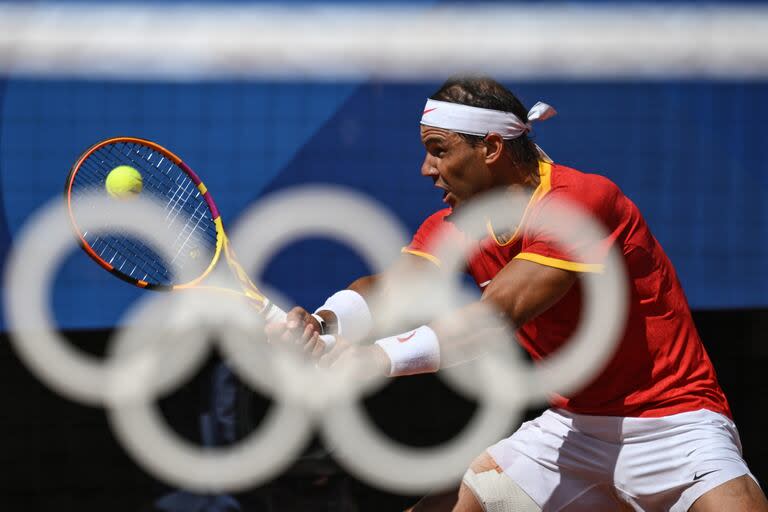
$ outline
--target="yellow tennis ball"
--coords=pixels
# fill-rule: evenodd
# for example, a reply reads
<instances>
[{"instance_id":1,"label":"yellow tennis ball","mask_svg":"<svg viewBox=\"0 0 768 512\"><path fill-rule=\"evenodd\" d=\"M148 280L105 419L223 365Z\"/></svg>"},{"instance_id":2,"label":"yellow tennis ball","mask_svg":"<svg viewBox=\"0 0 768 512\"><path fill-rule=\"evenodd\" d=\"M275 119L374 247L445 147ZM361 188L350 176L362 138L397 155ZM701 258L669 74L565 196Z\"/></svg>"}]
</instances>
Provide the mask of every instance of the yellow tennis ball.
<instances>
[{"instance_id":1,"label":"yellow tennis ball","mask_svg":"<svg viewBox=\"0 0 768 512\"><path fill-rule=\"evenodd\" d=\"M105 187L109 195L118 199L126 199L134 197L142 191L143 185L142 176L139 171L132 167L127 165L121 165L111 170L106 178Z\"/></svg>"}]
</instances>

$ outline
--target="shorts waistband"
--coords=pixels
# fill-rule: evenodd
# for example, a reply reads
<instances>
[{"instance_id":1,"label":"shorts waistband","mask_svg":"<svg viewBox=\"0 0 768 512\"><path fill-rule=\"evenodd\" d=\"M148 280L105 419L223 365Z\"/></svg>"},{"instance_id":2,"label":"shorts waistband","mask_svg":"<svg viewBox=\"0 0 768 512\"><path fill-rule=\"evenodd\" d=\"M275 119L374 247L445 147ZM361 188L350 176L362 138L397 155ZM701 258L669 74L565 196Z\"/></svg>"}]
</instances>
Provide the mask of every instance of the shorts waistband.
<instances>
[{"instance_id":1,"label":"shorts waistband","mask_svg":"<svg viewBox=\"0 0 768 512\"><path fill-rule=\"evenodd\" d=\"M733 422L724 415L704 409L660 417L646 418L584 415L574 413L560 409L548 409L544 414L549 416L576 431L595 438L610 442L627 441L635 437L640 438L645 438L675 429L685 429L697 424L725 424L733 427Z\"/></svg>"}]
</instances>

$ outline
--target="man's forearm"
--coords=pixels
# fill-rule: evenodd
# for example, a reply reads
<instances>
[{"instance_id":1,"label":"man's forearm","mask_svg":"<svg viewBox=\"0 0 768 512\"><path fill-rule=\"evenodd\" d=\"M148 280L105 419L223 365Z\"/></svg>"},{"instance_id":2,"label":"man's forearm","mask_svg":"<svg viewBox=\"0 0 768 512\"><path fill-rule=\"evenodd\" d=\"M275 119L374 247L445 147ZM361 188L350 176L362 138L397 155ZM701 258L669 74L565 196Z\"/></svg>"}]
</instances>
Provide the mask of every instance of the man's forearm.
<instances>
[{"instance_id":1,"label":"man's forearm","mask_svg":"<svg viewBox=\"0 0 768 512\"><path fill-rule=\"evenodd\" d=\"M373 275L365 276L355 280L346 288L355 291L365 298L368 298L380 281L380 277L377 273Z\"/></svg>"}]
</instances>

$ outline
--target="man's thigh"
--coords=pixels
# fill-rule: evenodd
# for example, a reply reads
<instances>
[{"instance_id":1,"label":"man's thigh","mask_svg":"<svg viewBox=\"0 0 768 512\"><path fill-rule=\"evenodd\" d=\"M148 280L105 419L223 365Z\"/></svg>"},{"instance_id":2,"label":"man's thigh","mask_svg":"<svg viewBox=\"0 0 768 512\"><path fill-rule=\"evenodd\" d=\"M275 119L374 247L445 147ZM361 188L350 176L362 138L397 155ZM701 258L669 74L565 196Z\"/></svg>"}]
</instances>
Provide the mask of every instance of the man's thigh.
<instances>
[{"instance_id":1,"label":"man's thigh","mask_svg":"<svg viewBox=\"0 0 768 512\"><path fill-rule=\"evenodd\" d=\"M707 492L695 501L689 511L694 512L719 512L725 510L735 512L768 512L768 501L757 483L749 475L743 475L718 486Z\"/></svg>"},{"instance_id":2,"label":"man's thigh","mask_svg":"<svg viewBox=\"0 0 768 512\"><path fill-rule=\"evenodd\" d=\"M741 446L735 426L730 419L716 413L703 410L657 418L645 419L628 419L625 426L631 430L623 449L616 470L616 485L626 500L635 503L640 509L679 512L694 510L693 504L698 502L701 507L707 507L707 503L715 503L732 495L745 496L748 500L754 489L746 479L754 481L741 454ZM703 510L740 510L730 507L701 508Z\"/></svg>"},{"instance_id":3,"label":"man's thigh","mask_svg":"<svg viewBox=\"0 0 768 512\"><path fill-rule=\"evenodd\" d=\"M603 483L592 483L580 487L580 491L571 494L565 505L546 503L539 505L519 486L506 474L493 458L486 452L474 461L462 482L456 506L451 512L537 512L555 510L564 512L593 511L615 512L632 510L628 504L621 502L610 485Z\"/></svg>"},{"instance_id":4,"label":"man's thigh","mask_svg":"<svg viewBox=\"0 0 768 512\"><path fill-rule=\"evenodd\" d=\"M574 510L581 498L589 499L593 510L617 511L616 498L611 486L614 466L619 446L595 438L573 428L573 421L550 409L534 420L525 423L511 436L488 448L488 452L505 474L515 482L545 511Z\"/></svg>"}]
</instances>

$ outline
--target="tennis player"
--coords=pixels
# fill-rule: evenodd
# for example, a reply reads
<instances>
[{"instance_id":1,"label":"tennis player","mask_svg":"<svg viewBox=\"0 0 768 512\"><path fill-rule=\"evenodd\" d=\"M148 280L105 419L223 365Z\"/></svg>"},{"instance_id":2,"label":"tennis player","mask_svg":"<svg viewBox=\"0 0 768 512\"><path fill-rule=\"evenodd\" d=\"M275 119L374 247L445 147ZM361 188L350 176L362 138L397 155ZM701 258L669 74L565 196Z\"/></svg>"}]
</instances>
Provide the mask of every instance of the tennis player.
<instances>
[{"instance_id":1,"label":"tennis player","mask_svg":"<svg viewBox=\"0 0 768 512\"><path fill-rule=\"evenodd\" d=\"M616 351L603 371L579 393L556 397L547 411L489 448L472 463L457 492L428 496L412 510L497 511L604 511L613 510L696 511L767 511L768 502L742 457L739 437L726 399L694 325L684 293L672 265L636 207L610 180L553 163L529 138L531 123L556 114L550 106L539 103L529 112L513 94L498 82L484 77L452 77L427 101L421 121L421 138L427 152L420 172L441 189L447 207L426 218L397 264L425 268L440 265L433 248L436 233L448 230L461 237L449 214L485 191L499 188L524 192L530 198L523 220L532 219L560 199L575 203L603 225L608 235L599 245L614 245L625 259L631 292L627 324ZM600 271L600 262L580 260L542 229L500 234L490 226L487 238L473 242L476 249L467 262L467 270L482 289L482 300L498 307L518 329L518 339L535 360L545 358L563 344L578 323L581 304L580 274ZM434 372L447 363L440 357L469 334L439 321L362 346L339 341L319 361L329 365L366 361L388 376ZM331 296L313 315L298 307L290 312L286 323L267 326L272 339L298 336L315 355L322 352L316 333L335 332L346 338L363 338L370 334L372 314L365 297L379 277L367 275ZM459 314L472 315L472 304Z\"/></svg>"}]
</instances>

